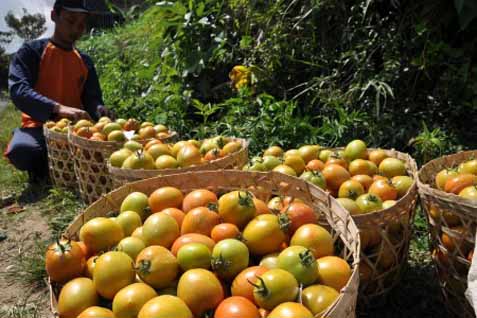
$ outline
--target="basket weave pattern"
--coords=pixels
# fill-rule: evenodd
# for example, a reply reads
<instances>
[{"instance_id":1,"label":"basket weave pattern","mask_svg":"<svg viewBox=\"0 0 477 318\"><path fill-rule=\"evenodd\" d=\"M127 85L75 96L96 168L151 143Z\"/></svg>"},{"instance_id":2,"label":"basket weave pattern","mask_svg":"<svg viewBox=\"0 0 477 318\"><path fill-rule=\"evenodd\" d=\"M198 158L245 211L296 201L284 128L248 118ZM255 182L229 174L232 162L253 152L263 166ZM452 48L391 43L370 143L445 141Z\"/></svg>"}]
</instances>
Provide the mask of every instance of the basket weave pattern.
<instances>
[{"instance_id":1,"label":"basket weave pattern","mask_svg":"<svg viewBox=\"0 0 477 318\"><path fill-rule=\"evenodd\" d=\"M139 191L148 195L158 188L164 186L171 186L179 188L185 193L201 188L205 188L218 193L239 189L247 189L255 194L258 198L266 200L274 195L287 195L301 199L306 203L312 206L322 219L326 219L328 227L341 249L340 256L347 260L352 266L352 275L346 286L342 289L338 298L332 306L324 313L322 317L335 318L354 318L359 281L359 256L360 244L358 230L353 220L347 211L332 197L315 186L307 183L302 180L273 172L266 173L229 170L220 170L218 171L210 171L190 172L173 175L158 177L127 184L112 192L105 195L93 204L74 220L66 230L65 235L72 239L77 239L82 225L89 220L95 217L108 215L111 211L117 211L123 199L131 192ZM57 298L59 286L50 284L50 289L52 312L56 313Z\"/></svg>"},{"instance_id":2,"label":"basket weave pattern","mask_svg":"<svg viewBox=\"0 0 477 318\"><path fill-rule=\"evenodd\" d=\"M191 167L175 169L148 170L140 169L127 169L112 167L108 161L108 168L115 189L127 183L151 178L162 175L168 175L186 172L211 170L230 169L239 169L248 163L248 147L249 143L245 139L233 138L234 141L240 141L242 148L238 151L227 156L201 165Z\"/></svg>"},{"instance_id":3,"label":"basket weave pattern","mask_svg":"<svg viewBox=\"0 0 477 318\"><path fill-rule=\"evenodd\" d=\"M470 263L467 258L475 243L475 233L477 225L477 203L473 201L437 189L435 183L435 175L443 169L454 167L463 162L473 159L477 156L477 151L466 151L432 160L421 168L418 175L418 184L421 201L426 213L430 231L430 246L444 298L448 309L459 317L475 317L474 311L463 294L467 288L467 275L470 267ZM451 244L455 248L448 248ZM449 245L449 238L452 243Z\"/></svg>"},{"instance_id":4,"label":"basket weave pattern","mask_svg":"<svg viewBox=\"0 0 477 318\"><path fill-rule=\"evenodd\" d=\"M359 297L363 304L368 305L377 297L384 296L399 283L403 269L407 263L409 248L412 232L412 223L414 218L417 199L417 183L415 180L407 193L392 207L375 212L352 216L360 232L362 249L360 270L361 274ZM417 171L417 165L414 159L407 154L392 150L385 150L387 155L404 161L409 176L414 177ZM332 151L339 151L345 148L333 148ZM376 149L368 149L371 151Z\"/></svg>"},{"instance_id":5,"label":"basket weave pattern","mask_svg":"<svg viewBox=\"0 0 477 318\"><path fill-rule=\"evenodd\" d=\"M72 134L70 129L68 136L71 149L71 153L74 159L74 168L78 183L81 197L84 202L90 204L98 199L102 194L107 193L112 190L112 184L107 167L106 160L116 150L121 147L121 143L113 142L92 141Z\"/></svg>"},{"instance_id":6,"label":"basket weave pattern","mask_svg":"<svg viewBox=\"0 0 477 318\"><path fill-rule=\"evenodd\" d=\"M45 126L44 125L43 130L47 147L48 159L49 173L52 181L55 186L73 189L76 189L77 185L74 169L74 164L73 159L68 141L67 134L52 131Z\"/></svg>"}]
</instances>

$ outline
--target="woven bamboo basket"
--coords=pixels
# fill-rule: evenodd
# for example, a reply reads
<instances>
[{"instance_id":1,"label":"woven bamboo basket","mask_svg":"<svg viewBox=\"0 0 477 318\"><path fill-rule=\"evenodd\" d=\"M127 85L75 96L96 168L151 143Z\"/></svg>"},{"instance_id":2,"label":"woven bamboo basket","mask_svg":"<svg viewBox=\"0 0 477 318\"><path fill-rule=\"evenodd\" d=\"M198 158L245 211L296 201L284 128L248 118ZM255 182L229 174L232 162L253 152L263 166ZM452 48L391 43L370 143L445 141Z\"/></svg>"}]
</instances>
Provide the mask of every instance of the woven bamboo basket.
<instances>
[{"instance_id":1,"label":"woven bamboo basket","mask_svg":"<svg viewBox=\"0 0 477 318\"><path fill-rule=\"evenodd\" d=\"M412 234L412 227L417 199L417 184L415 180L407 193L392 207L371 213L356 215L352 216L360 232L362 243L360 273L360 299L365 306L376 303L377 297L385 297L399 282L403 271L407 263L410 241ZM415 178L417 167L415 160L407 154L392 149L385 151L389 157L397 158L405 162L408 175ZM329 150L336 151L342 150L345 148L333 148Z\"/></svg>"},{"instance_id":2,"label":"woven bamboo basket","mask_svg":"<svg viewBox=\"0 0 477 318\"><path fill-rule=\"evenodd\" d=\"M116 188L127 183L151 178L163 175L168 175L186 172L227 169L239 169L248 163L248 148L249 142L246 140L237 138L233 138L234 141L240 141L242 148L237 152L223 158L211 161L201 165L184 168L174 169L151 170L137 169L124 169L111 166L108 160L108 167L114 188Z\"/></svg>"},{"instance_id":3,"label":"woven bamboo basket","mask_svg":"<svg viewBox=\"0 0 477 318\"><path fill-rule=\"evenodd\" d=\"M74 135L70 129L68 136L68 140L70 144L71 151L74 161L74 171L79 185L81 198L85 203L90 204L99 198L103 194L113 190L113 184L107 166L107 161L111 154L123 146L124 142L94 141L90 140ZM168 138L162 139L165 142L176 139L177 132L172 132Z\"/></svg>"},{"instance_id":4,"label":"woven bamboo basket","mask_svg":"<svg viewBox=\"0 0 477 318\"><path fill-rule=\"evenodd\" d=\"M418 187L422 205L426 211L430 232L431 250L439 279L445 302L449 310L459 317L475 317L474 311L463 294L467 288L467 275L470 267L469 254L473 250L477 225L477 202L460 197L437 189L435 183L435 175L443 169L454 167L462 162L476 158L477 151L466 151L432 160L423 166L418 174Z\"/></svg>"},{"instance_id":5,"label":"woven bamboo basket","mask_svg":"<svg viewBox=\"0 0 477 318\"><path fill-rule=\"evenodd\" d=\"M71 154L68 138L66 133L55 132L49 129L45 126L43 126L43 131L47 147L49 171L50 176L52 181L55 186L68 188L72 189L76 189L77 185L76 177L75 175L73 158Z\"/></svg>"},{"instance_id":6,"label":"woven bamboo basket","mask_svg":"<svg viewBox=\"0 0 477 318\"><path fill-rule=\"evenodd\" d=\"M317 187L299 179L273 172L266 173L229 170L222 170L218 171L208 171L190 172L173 175L157 177L128 184L104 196L93 204L74 220L66 230L65 235L72 239L78 239L80 229L84 223L95 217L104 216L113 211L117 211L123 199L131 192L139 191L149 195L156 189L163 186L171 186L179 188L185 193L200 188L206 188L217 193L239 189L247 189L251 191L259 198L266 200L274 195L287 195L301 199L312 206L319 215L327 220L327 226L336 241L336 245L341 247L340 256L347 260L352 266L352 275L346 286L342 289L338 298L322 317L331 318L354 318L359 284L359 259L360 241L357 227L347 211L335 200L329 195ZM51 308L53 313L57 314L57 296L61 286L50 284Z\"/></svg>"}]
</instances>

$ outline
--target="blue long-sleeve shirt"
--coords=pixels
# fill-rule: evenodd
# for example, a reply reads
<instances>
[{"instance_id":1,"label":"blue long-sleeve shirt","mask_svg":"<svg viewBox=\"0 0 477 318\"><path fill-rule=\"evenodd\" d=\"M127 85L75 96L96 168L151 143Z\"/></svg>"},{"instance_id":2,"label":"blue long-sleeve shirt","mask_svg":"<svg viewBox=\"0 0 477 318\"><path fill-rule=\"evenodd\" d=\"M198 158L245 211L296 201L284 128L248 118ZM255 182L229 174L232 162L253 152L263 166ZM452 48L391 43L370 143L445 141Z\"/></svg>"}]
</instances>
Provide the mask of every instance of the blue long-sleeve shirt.
<instances>
[{"instance_id":1,"label":"blue long-sleeve shirt","mask_svg":"<svg viewBox=\"0 0 477 318\"><path fill-rule=\"evenodd\" d=\"M25 43L14 56L9 69L9 88L11 99L18 109L23 112L22 119L23 127L35 127L52 118L52 112L56 102L66 106L84 109L93 119L97 119L97 107L104 104L97 74L91 58L75 49L65 50L48 39L43 39Z\"/></svg>"}]
</instances>

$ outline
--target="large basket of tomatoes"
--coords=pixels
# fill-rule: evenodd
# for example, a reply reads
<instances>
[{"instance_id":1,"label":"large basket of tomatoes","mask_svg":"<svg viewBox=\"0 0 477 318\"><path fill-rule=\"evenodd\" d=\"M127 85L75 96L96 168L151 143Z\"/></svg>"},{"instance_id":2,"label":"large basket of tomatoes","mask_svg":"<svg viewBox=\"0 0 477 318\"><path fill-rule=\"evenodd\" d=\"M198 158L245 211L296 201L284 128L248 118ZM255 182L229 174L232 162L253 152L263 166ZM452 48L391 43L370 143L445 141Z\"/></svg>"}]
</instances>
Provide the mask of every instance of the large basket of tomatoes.
<instances>
[{"instance_id":1,"label":"large basket of tomatoes","mask_svg":"<svg viewBox=\"0 0 477 318\"><path fill-rule=\"evenodd\" d=\"M475 237L477 221L477 159L476 161L477 151L465 151L435 159L424 165L418 173L418 184L421 201L427 215L430 231L432 255L438 274L444 297L448 306L449 310L460 317L475 317L474 311L468 302L464 295L467 288L467 275L471 264L475 242Z\"/></svg>"},{"instance_id":2,"label":"large basket of tomatoes","mask_svg":"<svg viewBox=\"0 0 477 318\"><path fill-rule=\"evenodd\" d=\"M73 157L72 156L67 136L68 128L70 121L66 119L64 119L57 122L47 122L43 127L43 131L47 147L49 171L50 176L52 181L55 186L76 189L77 185L76 177L74 171Z\"/></svg>"},{"instance_id":3,"label":"large basket of tomatoes","mask_svg":"<svg viewBox=\"0 0 477 318\"><path fill-rule=\"evenodd\" d=\"M103 117L95 124L87 120L80 120L69 130L68 137L73 158L75 174L77 178L80 190L80 194L83 201L87 203L92 203L103 194L113 190L113 184L107 166L107 160L113 152L121 148L126 140L125 131L134 132L130 139L140 142L144 142L156 138L162 141L173 140L176 136L176 132L164 131L158 131L166 128L162 125L153 126L153 124L148 122L140 124L133 119L111 121L108 117Z\"/></svg>"},{"instance_id":4,"label":"large basket of tomatoes","mask_svg":"<svg viewBox=\"0 0 477 318\"><path fill-rule=\"evenodd\" d=\"M350 215L339 203L317 187L302 180L277 173L261 173L230 170L192 172L158 177L128 184L102 197L75 219L65 232L65 238L49 247L46 257L46 267L49 277L53 313L63 317L88 317L99 312L103 317L173 318L211 317L220 318L246 317L343 318L354 317L359 280L359 252L360 244L358 230ZM281 213L273 214L266 202L274 206L282 204ZM327 220L326 228L317 224L320 219Z\"/></svg>"},{"instance_id":5,"label":"large basket of tomatoes","mask_svg":"<svg viewBox=\"0 0 477 318\"><path fill-rule=\"evenodd\" d=\"M200 142L195 140L184 141L180 141L174 144L166 144L156 140L150 142L143 146L139 143L132 141L125 144L123 148L113 153L108 162L108 169L115 188L130 182L151 178L162 175L167 175L185 172L198 171L242 168L248 161L248 141L243 139L218 136Z\"/></svg>"},{"instance_id":6,"label":"large basket of tomatoes","mask_svg":"<svg viewBox=\"0 0 477 318\"><path fill-rule=\"evenodd\" d=\"M271 170L299 177L320 187L338 200L351 214L361 233L360 297L365 304L379 296L383 296L399 282L401 273L407 260L417 197L417 186L413 177L417 170L416 162L407 154L393 150L369 149L363 141L356 139L343 148L322 148L317 145L308 145L286 151L276 146L269 147L260 158L253 158L247 169Z\"/></svg>"}]
</instances>

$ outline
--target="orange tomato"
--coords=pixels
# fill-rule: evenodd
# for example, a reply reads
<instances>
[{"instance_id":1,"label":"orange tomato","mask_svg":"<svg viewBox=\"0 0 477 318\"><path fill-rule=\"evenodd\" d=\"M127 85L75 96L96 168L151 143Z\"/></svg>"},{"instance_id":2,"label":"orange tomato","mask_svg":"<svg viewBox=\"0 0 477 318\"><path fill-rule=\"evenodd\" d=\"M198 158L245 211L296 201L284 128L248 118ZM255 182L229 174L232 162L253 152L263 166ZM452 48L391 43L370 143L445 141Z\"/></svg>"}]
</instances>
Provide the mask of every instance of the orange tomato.
<instances>
[{"instance_id":1,"label":"orange tomato","mask_svg":"<svg viewBox=\"0 0 477 318\"><path fill-rule=\"evenodd\" d=\"M256 210L256 217L257 215L266 214L270 214L271 212L266 203L263 201L254 197L253 200Z\"/></svg>"},{"instance_id":2,"label":"orange tomato","mask_svg":"<svg viewBox=\"0 0 477 318\"><path fill-rule=\"evenodd\" d=\"M231 223L222 223L214 226L211 232L211 238L216 242L218 242L225 239L232 238L238 238L240 235L240 231L236 225Z\"/></svg>"},{"instance_id":3,"label":"orange tomato","mask_svg":"<svg viewBox=\"0 0 477 318\"><path fill-rule=\"evenodd\" d=\"M156 144L162 144L162 141L161 141L157 139L153 139L149 141L145 144L144 148L145 150L149 150L150 147Z\"/></svg>"},{"instance_id":4,"label":"orange tomato","mask_svg":"<svg viewBox=\"0 0 477 318\"><path fill-rule=\"evenodd\" d=\"M203 315L207 311L214 309L221 303L224 298L224 290L218 278L211 272L204 269L192 269L185 272L179 279L177 290L177 296L185 302L194 315L198 317Z\"/></svg>"},{"instance_id":5,"label":"orange tomato","mask_svg":"<svg viewBox=\"0 0 477 318\"><path fill-rule=\"evenodd\" d=\"M261 276L264 273L270 269L263 266L253 266L245 269L240 272L234 279L231 286L231 292L232 296L241 296L246 298L254 303L255 303L254 295L253 291L254 287L251 283L255 284L257 280L257 277Z\"/></svg>"},{"instance_id":6,"label":"orange tomato","mask_svg":"<svg viewBox=\"0 0 477 318\"><path fill-rule=\"evenodd\" d=\"M364 193L364 188L361 184L361 183L355 180L350 179L342 183L339 189L338 193L338 197L341 198L349 198L355 200L359 196Z\"/></svg>"},{"instance_id":7,"label":"orange tomato","mask_svg":"<svg viewBox=\"0 0 477 318\"><path fill-rule=\"evenodd\" d=\"M309 161L306 166L306 170L315 171L322 171L325 166L325 165L321 160L317 159L312 159L314 160Z\"/></svg>"},{"instance_id":8,"label":"orange tomato","mask_svg":"<svg viewBox=\"0 0 477 318\"><path fill-rule=\"evenodd\" d=\"M80 277L83 272L86 263L85 254L77 242L73 241L61 240L49 246L46 253L45 262L46 270L50 278L53 282L64 283L76 277Z\"/></svg>"},{"instance_id":9,"label":"orange tomato","mask_svg":"<svg viewBox=\"0 0 477 318\"><path fill-rule=\"evenodd\" d=\"M286 214L291 224L288 227L288 233L291 235L301 226L305 224L309 224L309 223L313 224L317 223L318 219L318 215L314 211L309 205L299 202L291 202L287 207L282 210L281 214Z\"/></svg>"},{"instance_id":10,"label":"orange tomato","mask_svg":"<svg viewBox=\"0 0 477 318\"><path fill-rule=\"evenodd\" d=\"M372 194L376 195L381 198L382 201L391 200L396 200L398 195L398 191L397 190L392 184L389 180L376 180L370 187L368 192Z\"/></svg>"},{"instance_id":11,"label":"orange tomato","mask_svg":"<svg viewBox=\"0 0 477 318\"><path fill-rule=\"evenodd\" d=\"M352 273L351 269L349 265L344 259L334 256L327 256L317 259L318 269L318 281L322 284L335 288L339 292L347 283L350 278Z\"/></svg>"},{"instance_id":12,"label":"orange tomato","mask_svg":"<svg viewBox=\"0 0 477 318\"><path fill-rule=\"evenodd\" d=\"M184 198L182 193L179 189L172 187L161 187L153 192L148 199L149 206L153 213L162 211L167 208L179 208L182 203Z\"/></svg>"},{"instance_id":13,"label":"orange tomato","mask_svg":"<svg viewBox=\"0 0 477 318\"><path fill-rule=\"evenodd\" d=\"M445 192L457 194L459 194L460 191L469 186L476 185L477 183L477 176L476 176L472 174L461 174L454 177L449 178L446 182L444 188Z\"/></svg>"},{"instance_id":14,"label":"orange tomato","mask_svg":"<svg viewBox=\"0 0 477 318\"><path fill-rule=\"evenodd\" d=\"M350 179L353 180L360 182L363 187L365 192L367 192L369 188L374 181L372 177L367 175L355 175Z\"/></svg>"},{"instance_id":15,"label":"orange tomato","mask_svg":"<svg viewBox=\"0 0 477 318\"><path fill-rule=\"evenodd\" d=\"M330 165L335 164L339 165L346 169L348 169L348 162L344 159L336 157L331 157L326 161L325 166L326 166Z\"/></svg>"},{"instance_id":16,"label":"orange tomato","mask_svg":"<svg viewBox=\"0 0 477 318\"><path fill-rule=\"evenodd\" d=\"M185 216L184 212L182 210L175 208L167 208L161 211L161 212L170 216L174 218L176 221L179 227L180 228L181 228L183 220Z\"/></svg>"},{"instance_id":17,"label":"orange tomato","mask_svg":"<svg viewBox=\"0 0 477 318\"><path fill-rule=\"evenodd\" d=\"M219 215L205 207L198 207L189 211L184 217L181 229L181 235L189 233L197 233L205 235L210 236L212 230L220 221Z\"/></svg>"},{"instance_id":18,"label":"orange tomato","mask_svg":"<svg viewBox=\"0 0 477 318\"><path fill-rule=\"evenodd\" d=\"M351 176L347 170L341 166L337 164L327 164L323 170L322 172L324 177L325 177L327 186L331 189L331 190L336 191L338 190L342 183L351 178Z\"/></svg>"},{"instance_id":19,"label":"orange tomato","mask_svg":"<svg viewBox=\"0 0 477 318\"><path fill-rule=\"evenodd\" d=\"M238 296L233 296L223 300L215 310L214 318L260 318L259 312L257 308L251 301L246 298Z\"/></svg>"},{"instance_id":20,"label":"orange tomato","mask_svg":"<svg viewBox=\"0 0 477 318\"><path fill-rule=\"evenodd\" d=\"M199 189L191 192L186 195L182 203L182 208L185 213L195 208L200 207L207 207L211 203L217 203L218 200L216 194L208 190L204 189Z\"/></svg>"},{"instance_id":21,"label":"orange tomato","mask_svg":"<svg viewBox=\"0 0 477 318\"><path fill-rule=\"evenodd\" d=\"M388 156L384 150L380 149L376 149L369 152L369 160L371 161L378 166L382 161L388 157Z\"/></svg>"}]
</instances>

